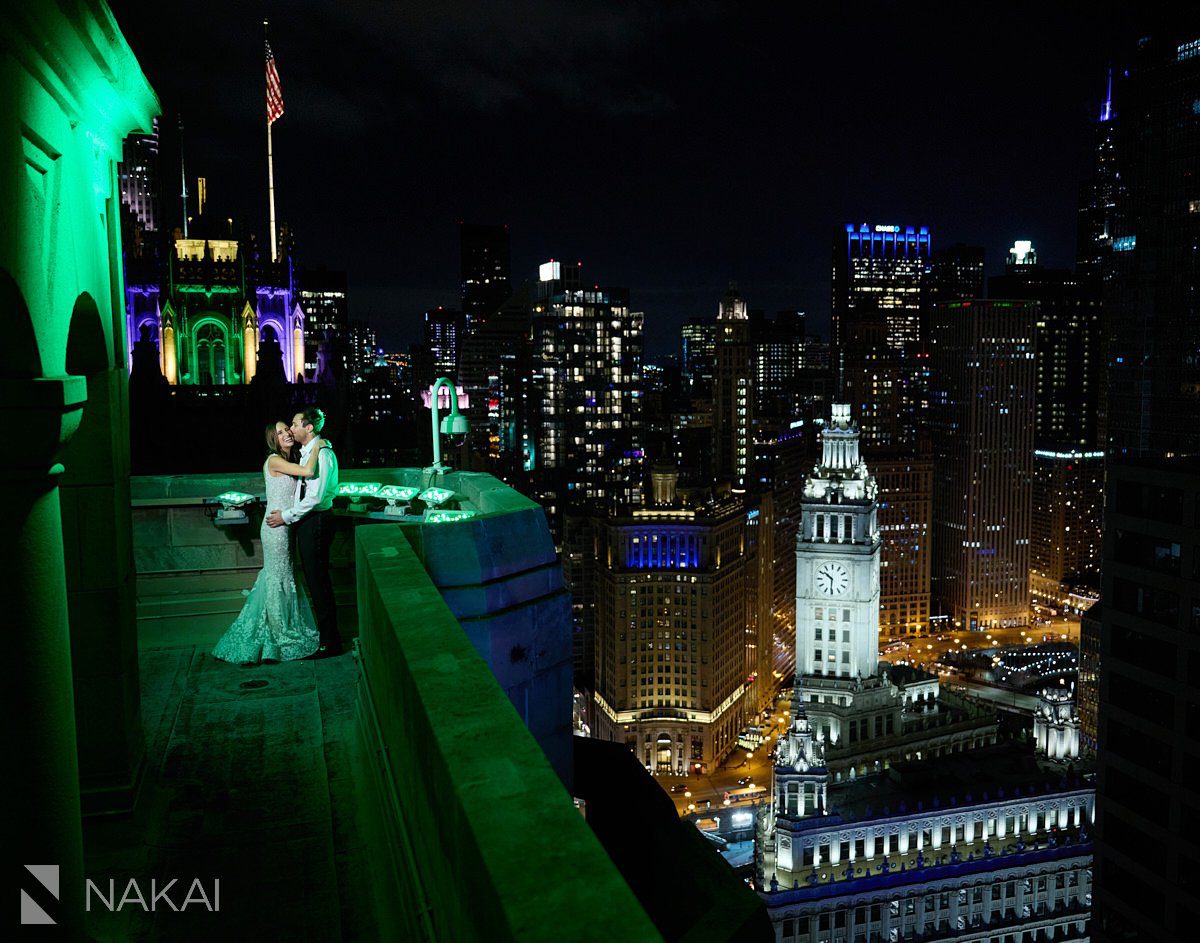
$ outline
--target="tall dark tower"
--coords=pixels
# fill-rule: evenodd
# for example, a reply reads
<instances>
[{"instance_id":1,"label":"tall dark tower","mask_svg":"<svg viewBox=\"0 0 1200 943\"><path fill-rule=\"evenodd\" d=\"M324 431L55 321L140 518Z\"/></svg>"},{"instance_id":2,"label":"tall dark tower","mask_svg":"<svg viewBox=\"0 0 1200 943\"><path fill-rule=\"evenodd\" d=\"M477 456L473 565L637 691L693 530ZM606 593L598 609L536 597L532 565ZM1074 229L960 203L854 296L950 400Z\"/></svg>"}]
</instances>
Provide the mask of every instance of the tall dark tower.
<instances>
[{"instance_id":1,"label":"tall dark tower","mask_svg":"<svg viewBox=\"0 0 1200 943\"><path fill-rule=\"evenodd\" d=\"M1095 129L1095 162L1092 176L1081 188L1078 212L1077 259L1077 273L1082 281L1100 281L1111 255L1116 224L1116 213L1122 190L1122 181L1118 171L1116 149L1117 116L1113 100L1113 74L1109 68L1106 95L1101 105Z\"/></svg>"},{"instance_id":2,"label":"tall dark tower","mask_svg":"<svg viewBox=\"0 0 1200 943\"><path fill-rule=\"evenodd\" d=\"M1109 378L1107 414L1108 454L1099 636L1099 686L1095 938L1110 941L1188 939L1200 914L1195 837L1200 826L1200 789L1190 768L1197 752L1197 706L1200 702L1200 560L1196 537L1200 524L1200 267L1200 22L1193 11L1189 27L1152 33L1138 41L1126 78L1116 89L1122 113L1115 135L1116 159L1125 190L1118 195L1111 258L1105 280Z\"/></svg>"},{"instance_id":3,"label":"tall dark tower","mask_svg":"<svg viewBox=\"0 0 1200 943\"><path fill-rule=\"evenodd\" d=\"M462 306L468 332L472 332L492 314L502 306L511 293L510 264L510 240L507 226L460 223Z\"/></svg>"},{"instance_id":4,"label":"tall dark tower","mask_svg":"<svg viewBox=\"0 0 1200 943\"><path fill-rule=\"evenodd\" d=\"M752 347L746 302L737 294L736 286L732 285L720 303L716 326L713 419L716 473L720 477L729 479L735 489L744 489L749 475L751 455L751 432L754 404Z\"/></svg>"}]
</instances>

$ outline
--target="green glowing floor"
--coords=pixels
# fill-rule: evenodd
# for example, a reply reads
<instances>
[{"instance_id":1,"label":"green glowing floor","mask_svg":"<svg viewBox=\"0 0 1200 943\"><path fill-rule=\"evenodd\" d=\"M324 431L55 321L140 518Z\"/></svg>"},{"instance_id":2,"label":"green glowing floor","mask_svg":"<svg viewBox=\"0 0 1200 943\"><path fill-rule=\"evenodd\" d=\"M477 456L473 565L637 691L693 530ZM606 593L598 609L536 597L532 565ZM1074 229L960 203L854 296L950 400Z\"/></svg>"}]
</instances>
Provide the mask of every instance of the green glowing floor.
<instances>
[{"instance_id":1,"label":"green glowing floor","mask_svg":"<svg viewBox=\"0 0 1200 943\"><path fill-rule=\"evenodd\" d=\"M164 904L149 914L133 903L110 915L94 897L89 929L97 939L111 941L245 939L327 940L371 938L368 880L363 868L351 770L356 666L352 656L249 668L228 665L212 659L203 648L181 647L143 650L140 660L143 716L147 746L146 780L134 818L85 824L86 874L105 889L112 877L120 891L135 876L143 887L177 877L175 904L181 903L193 878L199 877L207 889L220 877L220 913L210 913L194 904L177 914Z\"/></svg>"}]
</instances>

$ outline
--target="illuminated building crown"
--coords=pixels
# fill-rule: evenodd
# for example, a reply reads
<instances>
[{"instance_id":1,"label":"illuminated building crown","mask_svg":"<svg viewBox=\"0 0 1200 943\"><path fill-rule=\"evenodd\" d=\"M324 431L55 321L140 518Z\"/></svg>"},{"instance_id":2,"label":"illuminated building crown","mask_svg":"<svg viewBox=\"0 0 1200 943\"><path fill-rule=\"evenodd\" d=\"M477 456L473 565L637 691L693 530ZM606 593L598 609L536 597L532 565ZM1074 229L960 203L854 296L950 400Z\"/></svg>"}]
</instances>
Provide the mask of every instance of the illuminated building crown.
<instances>
[{"instance_id":1,"label":"illuminated building crown","mask_svg":"<svg viewBox=\"0 0 1200 943\"><path fill-rule=\"evenodd\" d=\"M831 408L831 419L822 432L822 459L805 482L804 497L809 500L844 501L874 501L876 496L876 483L859 454L860 432L850 415L850 405L834 403Z\"/></svg>"}]
</instances>

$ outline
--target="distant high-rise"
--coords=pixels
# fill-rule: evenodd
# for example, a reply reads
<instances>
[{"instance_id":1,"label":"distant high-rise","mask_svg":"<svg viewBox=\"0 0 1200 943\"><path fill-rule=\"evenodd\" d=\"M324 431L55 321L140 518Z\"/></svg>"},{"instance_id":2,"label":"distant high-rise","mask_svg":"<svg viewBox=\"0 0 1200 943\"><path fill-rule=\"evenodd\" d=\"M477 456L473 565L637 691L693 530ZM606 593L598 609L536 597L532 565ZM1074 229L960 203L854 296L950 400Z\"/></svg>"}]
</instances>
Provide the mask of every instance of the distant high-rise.
<instances>
[{"instance_id":1,"label":"distant high-rise","mask_svg":"<svg viewBox=\"0 0 1200 943\"><path fill-rule=\"evenodd\" d=\"M346 344L349 327L346 273L321 268L303 270L298 278L300 304L305 314L305 370L311 377L318 368L318 351L322 344L328 342L336 349Z\"/></svg>"},{"instance_id":2,"label":"distant high-rise","mask_svg":"<svg viewBox=\"0 0 1200 943\"><path fill-rule=\"evenodd\" d=\"M1077 220L1078 224L1076 266L1077 274L1082 281L1096 282L1100 280L1110 261L1116 224L1116 209L1122 197L1123 185L1117 164L1116 143L1116 111L1113 100L1113 76L1111 68L1108 73L1107 92L1100 108L1095 129L1095 162L1092 176L1081 188Z\"/></svg>"},{"instance_id":3,"label":"distant high-rise","mask_svg":"<svg viewBox=\"0 0 1200 943\"><path fill-rule=\"evenodd\" d=\"M683 359L682 371L687 393L697 392L710 396L715 369L716 322L711 319L692 318L688 320L681 328Z\"/></svg>"},{"instance_id":4,"label":"distant high-rise","mask_svg":"<svg viewBox=\"0 0 1200 943\"><path fill-rule=\"evenodd\" d=\"M435 378L446 377L457 382L464 331L464 316L461 312L440 307L425 312L423 325L424 343L429 352Z\"/></svg>"},{"instance_id":5,"label":"distant high-rise","mask_svg":"<svg viewBox=\"0 0 1200 943\"><path fill-rule=\"evenodd\" d=\"M128 136L124 144L123 158L118 167L118 180L121 204L126 208L143 232L158 232L161 226L160 211L159 120L155 117L152 133L144 135L136 134Z\"/></svg>"},{"instance_id":6,"label":"distant high-rise","mask_svg":"<svg viewBox=\"0 0 1200 943\"><path fill-rule=\"evenodd\" d=\"M716 326L713 410L713 427L716 474L731 481L735 489L745 489L749 475L751 458L751 431L754 409L752 348L746 302L737 294L736 287L732 285L720 303Z\"/></svg>"},{"instance_id":7,"label":"distant high-rise","mask_svg":"<svg viewBox=\"0 0 1200 943\"><path fill-rule=\"evenodd\" d=\"M878 522L881 540L879 625L881 638L893 638L919 634L929 629L931 610L931 527L933 480L933 464L927 435L918 448L903 454L873 453L867 456L878 485Z\"/></svg>"},{"instance_id":8,"label":"distant high-rise","mask_svg":"<svg viewBox=\"0 0 1200 943\"><path fill-rule=\"evenodd\" d=\"M922 284L930 261L930 234L927 227L872 224L848 224L835 232L833 256L832 344L836 355L848 341L850 324L864 301L869 300L872 318L878 313L885 319L887 343L894 349L903 350L906 345L920 340L920 317Z\"/></svg>"},{"instance_id":9,"label":"distant high-rise","mask_svg":"<svg viewBox=\"0 0 1200 943\"><path fill-rule=\"evenodd\" d=\"M643 314L630 311L628 289L583 286L580 265L552 261L539 266L538 296L532 307L532 392L528 403L532 438L529 464L535 475L535 491L546 507L556 533L563 510L586 503L637 504L642 492L641 402L642 384Z\"/></svg>"},{"instance_id":10,"label":"distant high-rise","mask_svg":"<svg viewBox=\"0 0 1200 943\"><path fill-rule=\"evenodd\" d=\"M933 570L942 607L961 628L973 630L1028 625L1035 370L1036 304L989 301L952 303L934 306L930 340L931 430L934 454Z\"/></svg>"},{"instance_id":11,"label":"distant high-rise","mask_svg":"<svg viewBox=\"0 0 1200 943\"><path fill-rule=\"evenodd\" d=\"M862 426L864 447L894 450L913 446L917 427L922 345L924 334L923 305L931 264L931 237L927 227L872 224L848 225L835 231L833 253L832 347L834 368L841 397L851 404Z\"/></svg>"},{"instance_id":12,"label":"distant high-rise","mask_svg":"<svg viewBox=\"0 0 1200 943\"><path fill-rule=\"evenodd\" d=\"M461 275L462 306L467 330L472 331L503 305L511 293L510 264L510 240L507 226L460 223Z\"/></svg>"},{"instance_id":13,"label":"distant high-rise","mask_svg":"<svg viewBox=\"0 0 1200 943\"><path fill-rule=\"evenodd\" d=\"M1034 602L1062 612L1082 585L1098 588L1103 480L1103 454L1101 436L1105 380L1101 307L1095 283L1082 280L1070 271L1047 269L1036 263L1036 251L1029 241L1018 241L1010 252L1007 273L989 280L989 296L995 298L1036 301L1036 393L1033 504L1036 509L1031 537L1031 588Z\"/></svg>"}]
</instances>

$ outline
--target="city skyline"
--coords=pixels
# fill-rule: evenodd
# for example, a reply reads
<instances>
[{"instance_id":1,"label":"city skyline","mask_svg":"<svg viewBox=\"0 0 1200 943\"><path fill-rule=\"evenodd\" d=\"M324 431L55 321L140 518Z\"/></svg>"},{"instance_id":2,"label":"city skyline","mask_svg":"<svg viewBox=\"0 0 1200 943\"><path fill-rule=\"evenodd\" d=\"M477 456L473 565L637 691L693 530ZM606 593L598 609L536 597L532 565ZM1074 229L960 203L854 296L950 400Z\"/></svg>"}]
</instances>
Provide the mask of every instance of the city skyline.
<instances>
[{"instance_id":1,"label":"city skyline","mask_svg":"<svg viewBox=\"0 0 1200 943\"><path fill-rule=\"evenodd\" d=\"M928 224L936 250L956 242L984 245L988 274L999 274L1013 239L1031 238L1047 265L1066 268L1075 259L1075 213L1079 185L1089 172L1091 133L1102 103L1106 70L1127 32L1124 19L1083 20L1055 10L1041 12L1036 36L1009 10L988 13L968 56L943 24L927 24L880 5L856 21L824 13L798 31L782 17L738 15L719 3L653 12L529 3L511 17L470 4L421 19L403 5L342 4L336 22L317 4L217 5L182 32L168 10L131 0L113 6L164 103L164 176L177 182L175 116L186 121L188 175L206 177L211 205L261 233L266 227L265 148L261 133L261 14L270 18L286 113L274 126L278 217L295 232L302 262L348 271L354 317L371 320L388 348L419 339L422 312L458 301L458 222L506 223L512 236L514 287L536 278L536 265L551 257L576 261L629 289L632 309L646 313L647 352L654 357L675 348L679 328L688 317L710 317L730 280L755 309L804 308L816 329L827 335L830 303L826 251L830 229L848 222ZM913 77L905 108L879 90L897 75ZM179 214L177 186L165 185L163 200L168 217Z\"/></svg>"}]
</instances>

